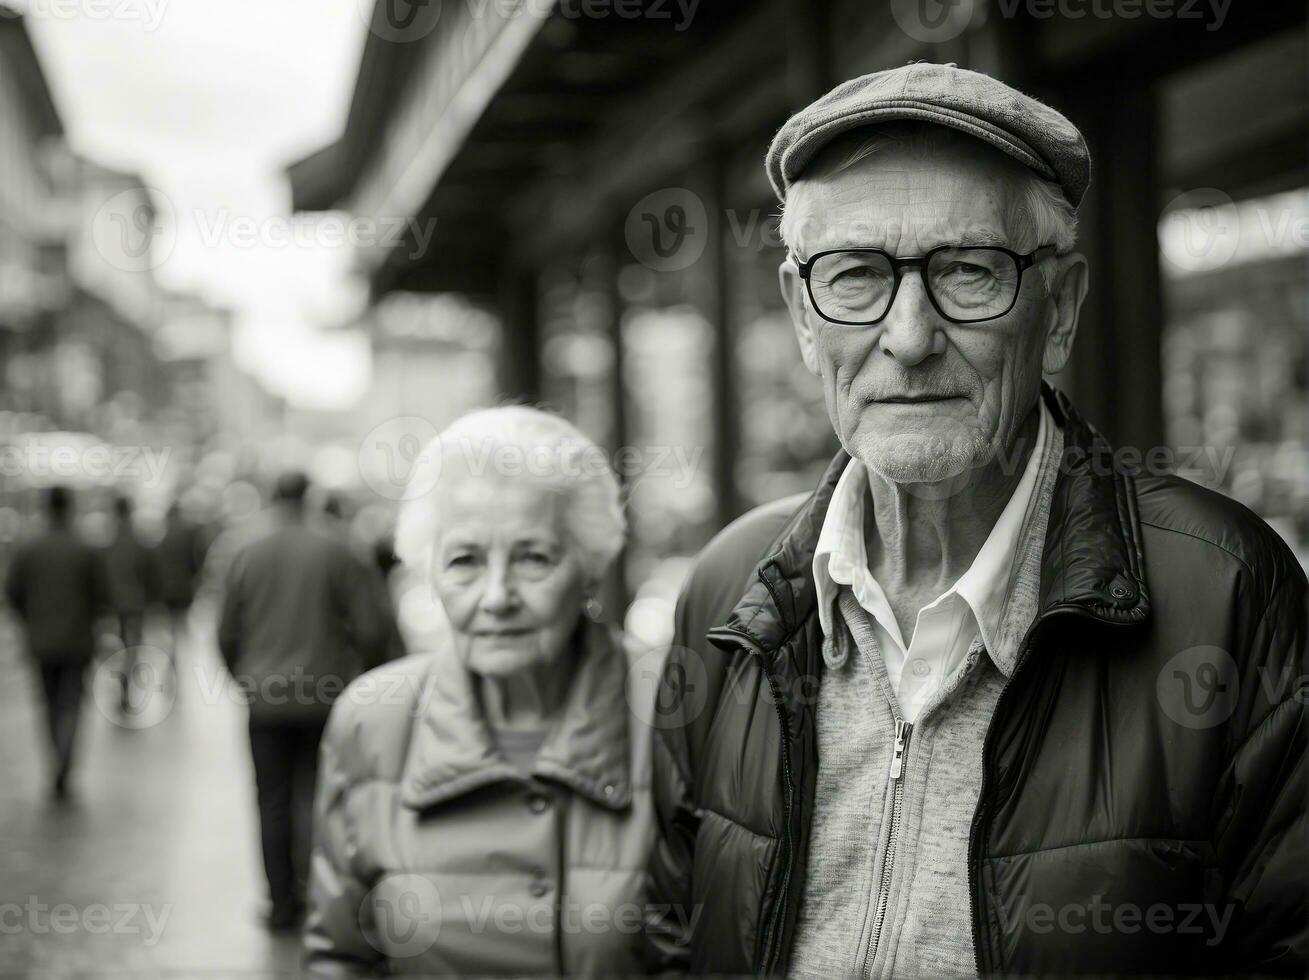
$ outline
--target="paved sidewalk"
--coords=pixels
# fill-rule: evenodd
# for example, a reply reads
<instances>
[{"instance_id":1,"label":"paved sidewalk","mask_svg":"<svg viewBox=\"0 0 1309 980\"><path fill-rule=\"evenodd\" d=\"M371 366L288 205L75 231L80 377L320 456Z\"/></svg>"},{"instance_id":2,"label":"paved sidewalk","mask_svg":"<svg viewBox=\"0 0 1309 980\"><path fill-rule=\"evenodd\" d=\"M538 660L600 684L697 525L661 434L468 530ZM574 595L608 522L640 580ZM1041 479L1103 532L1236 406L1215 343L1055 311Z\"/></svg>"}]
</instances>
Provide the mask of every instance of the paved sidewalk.
<instances>
[{"instance_id":1,"label":"paved sidewalk","mask_svg":"<svg viewBox=\"0 0 1309 980\"><path fill-rule=\"evenodd\" d=\"M176 699L165 690L137 707L147 726L132 730L114 722L113 680L102 667L84 704L70 806L58 807L47 800L47 751L36 685L8 618L0 618L0 978L130 977L278 977L298 975L298 938L269 936L260 923L264 894L244 710L216 686L223 670L204 624L182 652ZM165 647L165 638L152 633L146 639Z\"/></svg>"}]
</instances>

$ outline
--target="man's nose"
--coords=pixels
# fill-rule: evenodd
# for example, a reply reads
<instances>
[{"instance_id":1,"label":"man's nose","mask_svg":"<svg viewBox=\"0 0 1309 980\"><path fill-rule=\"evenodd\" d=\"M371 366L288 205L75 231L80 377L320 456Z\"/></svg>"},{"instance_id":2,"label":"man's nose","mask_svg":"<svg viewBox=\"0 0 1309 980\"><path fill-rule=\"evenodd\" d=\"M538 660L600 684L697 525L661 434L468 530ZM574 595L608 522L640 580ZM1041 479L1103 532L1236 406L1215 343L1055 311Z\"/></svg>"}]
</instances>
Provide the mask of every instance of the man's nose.
<instances>
[{"instance_id":1,"label":"man's nose","mask_svg":"<svg viewBox=\"0 0 1309 980\"><path fill-rule=\"evenodd\" d=\"M934 354L944 352L944 338L941 318L931 303L920 277L911 273L904 276L893 305L881 324L882 330L879 339L879 347L883 353L905 366L915 366Z\"/></svg>"}]
</instances>

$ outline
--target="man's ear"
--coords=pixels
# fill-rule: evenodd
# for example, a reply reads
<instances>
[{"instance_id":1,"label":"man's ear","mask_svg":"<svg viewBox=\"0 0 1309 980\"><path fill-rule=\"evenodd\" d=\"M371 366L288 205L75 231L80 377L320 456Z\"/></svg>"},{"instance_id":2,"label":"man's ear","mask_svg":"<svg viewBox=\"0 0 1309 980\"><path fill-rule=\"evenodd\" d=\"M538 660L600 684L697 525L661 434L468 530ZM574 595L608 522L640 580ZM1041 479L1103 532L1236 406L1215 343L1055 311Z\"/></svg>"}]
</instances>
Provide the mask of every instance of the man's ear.
<instances>
[{"instance_id":1,"label":"man's ear","mask_svg":"<svg viewBox=\"0 0 1309 980\"><path fill-rule=\"evenodd\" d=\"M798 267L792 258L788 256L779 266L779 288L786 304L795 329L801 355L806 368L815 376L821 375L815 347L804 283L800 276Z\"/></svg>"},{"instance_id":2,"label":"man's ear","mask_svg":"<svg viewBox=\"0 0 1309 980\"><path fill-rule=\"evenodd\" d=\"M1080 310L1088 290L1088 263L1082 254L1075 252L1056 258L1058 265L1051 296L1050 310L1046 326L1046 336L1042 360L1042 371L1046 374L1056 374L1064 368L1071 354L1079 319Z\"/></svg>"}]
</instances>

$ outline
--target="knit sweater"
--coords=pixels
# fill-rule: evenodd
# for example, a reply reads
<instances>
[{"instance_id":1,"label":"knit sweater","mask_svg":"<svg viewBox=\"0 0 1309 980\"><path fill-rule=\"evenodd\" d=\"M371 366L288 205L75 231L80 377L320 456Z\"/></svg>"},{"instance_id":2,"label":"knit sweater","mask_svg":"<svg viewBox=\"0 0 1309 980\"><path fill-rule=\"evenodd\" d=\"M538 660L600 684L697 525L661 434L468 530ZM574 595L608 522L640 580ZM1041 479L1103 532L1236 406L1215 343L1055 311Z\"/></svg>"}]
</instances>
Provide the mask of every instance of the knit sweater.
<instances>
[{"instance_id":1,"label":"knit sweater","mask_svg":"<svg viewBox=\"0 0 1309 980\"><path fill-rule=\"evenodd\" d=\"M1063 438L1058 426L1049 425L1044 444L1038 486L1026 513L996 648L988 651L976 637L964 661L923 709L914 725L897 728L900 715L870 617L846 586L840 589L831 633L823 642L825 666L817 709L818 770L804 894L791 961L791 977L828 979L850 977L976 977L967 859L971 823L981 790L983 741L999 695L1016 665L1020 646L1038 607L1041 557Z\"/></svg>"}]
</instances>

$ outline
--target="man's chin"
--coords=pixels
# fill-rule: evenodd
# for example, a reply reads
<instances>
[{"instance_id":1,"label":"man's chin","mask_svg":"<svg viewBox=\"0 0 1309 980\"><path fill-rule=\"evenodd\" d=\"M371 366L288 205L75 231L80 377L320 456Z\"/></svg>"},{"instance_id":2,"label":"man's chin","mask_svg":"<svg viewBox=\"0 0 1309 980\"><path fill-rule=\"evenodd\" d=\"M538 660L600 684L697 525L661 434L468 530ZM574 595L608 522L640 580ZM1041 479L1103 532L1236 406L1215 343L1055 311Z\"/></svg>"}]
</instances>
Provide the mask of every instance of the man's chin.
<instances>
[{"instance_id":1,"label":"man's chin","mask_svg":"<svg viewBox=\"0 0 1309 980\"><path fill-rule=\"evenodd\" d=\"M889 482L902 485L921 485L926 492L935 485L944 489L956 482L957 478L983 463L984 454L972 440L959 440L949 443L920 436L906 436L888 440L879 440L874 444L856 448L855 455L873 472Z\"/></svg>"}]
</instances>

